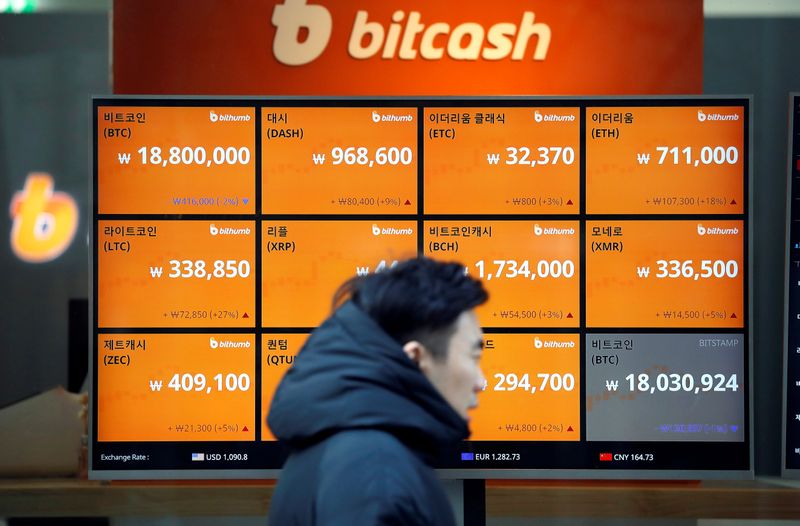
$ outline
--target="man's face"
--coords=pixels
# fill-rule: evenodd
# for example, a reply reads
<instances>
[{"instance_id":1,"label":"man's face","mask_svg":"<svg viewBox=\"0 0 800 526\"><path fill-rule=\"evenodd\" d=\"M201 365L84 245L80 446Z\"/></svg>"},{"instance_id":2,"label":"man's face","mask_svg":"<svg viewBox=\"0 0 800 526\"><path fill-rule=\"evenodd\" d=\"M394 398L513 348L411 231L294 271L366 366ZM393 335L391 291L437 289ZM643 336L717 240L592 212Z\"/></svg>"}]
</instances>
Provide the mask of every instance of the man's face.
<instances>
[{"instance_id":1,"label":"man's face","mask_svg":"<svg viewBox=\"0 0 800 526\"><path fill-rule=\"evenodd\" d=\"M427 351L420 356L419 365L421 370L446 400L463 419L468 420L468 410L477 406L477 395L485 386L485 379L479 364L483 347L483 335L474 311L462 312L455 322L455 330L450 339L445 360L435 360Z\"/></svg>"}]
</instances>

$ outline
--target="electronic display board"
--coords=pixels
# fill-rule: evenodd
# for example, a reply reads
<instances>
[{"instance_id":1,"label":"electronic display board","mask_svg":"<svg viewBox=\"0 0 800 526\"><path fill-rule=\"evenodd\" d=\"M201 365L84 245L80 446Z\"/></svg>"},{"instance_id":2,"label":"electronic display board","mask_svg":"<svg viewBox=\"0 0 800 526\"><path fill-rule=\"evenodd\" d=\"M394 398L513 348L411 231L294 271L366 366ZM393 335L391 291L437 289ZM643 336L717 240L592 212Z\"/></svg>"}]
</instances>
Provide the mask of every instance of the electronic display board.
<instances>
[{"instance_id":1,"label":"electronic display board","mask_svg":"<svg viewBox=\"0 0 800 526\"><path fill-rule=\"evenodd\" d=\"M750 100L739 97L558 99L538 98L160 98L114 97L93 99L92 341L90 475L94 478L259 478L276 476L287 454L265 422L275 388L312 330L329 314L332 294L344 280L390 268L396 261L419 255L460 263L490 291L490 300L476 310L484 332L483 371L488 381L470 420L471 436L456 455L436 459L441 475L456 478L715 478L752 476L750 276Z\"/></svg>"},{"instance_id":2,"label":"electronic display board","mask_svg":"<svg viewBox=\"0 0 800 526\"><path fill-rule=\"evenodd\" d=\"M786 252L784 338L783 424L782 473L786 477L800 478L800 93L794 93L790 95L788 158Z\"/></svg>"}]
</instances>

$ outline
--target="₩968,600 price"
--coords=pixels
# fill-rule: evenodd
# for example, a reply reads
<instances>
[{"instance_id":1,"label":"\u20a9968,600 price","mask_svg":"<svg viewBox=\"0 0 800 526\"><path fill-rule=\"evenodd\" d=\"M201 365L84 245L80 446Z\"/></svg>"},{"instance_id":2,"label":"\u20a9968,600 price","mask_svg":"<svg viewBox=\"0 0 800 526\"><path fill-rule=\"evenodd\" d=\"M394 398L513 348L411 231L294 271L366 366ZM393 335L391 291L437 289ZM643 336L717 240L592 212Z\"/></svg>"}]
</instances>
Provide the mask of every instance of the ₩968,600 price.
<instances>
[{"instance_id":1,"label":"\u20a9968,600 price","mask_svg":"<svg viewBox=\"0 0 800 526\"><path fill-rule=\"evenodd\" d=\"M388 147L384 146L378 147L374 150L364 146L356 146L344 147L336 146L331 149L329 158L322 152L312 152L312 161L314 165L325 165L329 160L331 165L362 166L370 167L377 166L395 166L399 165L408 166L413 162L414 156L412 148L408 147Z\"/></svg>"}]
</instances>

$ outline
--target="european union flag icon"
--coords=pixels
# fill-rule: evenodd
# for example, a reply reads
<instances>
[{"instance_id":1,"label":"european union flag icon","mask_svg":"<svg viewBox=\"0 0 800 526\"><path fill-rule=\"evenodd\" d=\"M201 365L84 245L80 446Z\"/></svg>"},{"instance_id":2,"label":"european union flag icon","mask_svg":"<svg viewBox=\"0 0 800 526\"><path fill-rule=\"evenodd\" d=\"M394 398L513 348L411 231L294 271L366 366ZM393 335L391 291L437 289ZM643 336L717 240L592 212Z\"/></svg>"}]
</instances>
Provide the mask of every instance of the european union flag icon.
<instances>
[{"instance_id":1,"label":"european union flag icon","mask_svg":"<svg viewBox=\"0 0 800 526\"><path fill-rule=\"evenodd\" d=\"M474 461L474 453L468 453L462 452L461 455L461 460L464 461Z\"/></svg>"}]
</instances>

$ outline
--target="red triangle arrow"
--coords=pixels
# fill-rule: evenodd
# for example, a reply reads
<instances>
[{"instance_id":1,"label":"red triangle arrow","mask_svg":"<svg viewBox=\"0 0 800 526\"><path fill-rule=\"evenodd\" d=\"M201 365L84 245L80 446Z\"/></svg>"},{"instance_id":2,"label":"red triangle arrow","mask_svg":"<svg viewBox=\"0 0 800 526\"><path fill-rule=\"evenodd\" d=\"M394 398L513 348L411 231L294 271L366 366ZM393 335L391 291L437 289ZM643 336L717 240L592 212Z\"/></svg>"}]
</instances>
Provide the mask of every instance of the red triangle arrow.
<instances>
[{"instance_id":1,"label":"red triangle arrow","mask_svg":"<svg viewBox=\"0 0 800 526\"><path fill-rule=\"evenodd\" d=\"M249 318L249 316L246 312L243 314L243 318Z\"/></svg>"},{"instance_id":2,"label":"red triangle arrow","mask_svg":"<svg viewBox=\"0 0 800 526\"><path fill-rule=\"evenodd\" d=\"M737 319L737 317L735 313L734 312L731 316L732 319Z\"/></svg>"},{"instance_id":3,"label":"red triangle arrow","mask_svg":"<svg viewBox=\"0 0 800 526\"><path fill-rule=\"evenodd\" d=\"M570 313L568 313L567 318L573 318L573 315Z\"/></svg>"},{"instance_id":4,"label":"red triangle arrow","mask_svg":"<svg viewBox=\"0 0 800 526\"><path fill-rule=\"evenodd\" d=\"M405 205L411 205L411 204L410 200L406 200Z\"/></svg>"},{"instance_id":5,"label":"red triangle arrow","mask_svg":"<svg viewBox=\"0 0 800 526\"><path fill-rule=\"evenodd\" d=\"M569 426L567 430L568 432L572 432L574 431L572 427L573 426Z\"/></svg>"},{"instance_id":6,"label":"red triangle arrow","mask_svg":"<svg viewBox=\"0 0 800 526\"><path fill-rule=\"evenodd\" d=\"M573 203L571 199L569 201L568 199L567 205L572 205Z\"/></svg>"},{"instance_id":7,"label":"red triangle arrow","mask_svg":"<svg viewBox=\"0 0 800 526\"><path fill-rule=\"evenodd\" d=\"M248 432L248 430L247 426L244 426L243 431L244 432Z\"/></svg>"},{"instance_id":8,"label":"red triangle arrow","mask_svg":"<svg viewBox=\"0 0 800 526\"><path fill-rule=\"evenodd\" d=\"M731 201L731 205L735 205L737 204L735 200L735 199Z\"/></svg>"}]
</instances>

